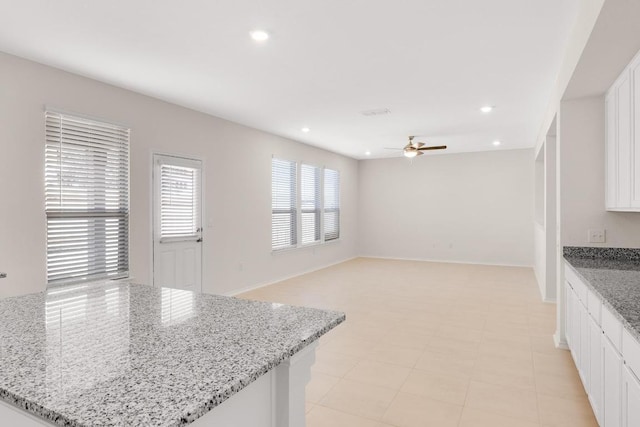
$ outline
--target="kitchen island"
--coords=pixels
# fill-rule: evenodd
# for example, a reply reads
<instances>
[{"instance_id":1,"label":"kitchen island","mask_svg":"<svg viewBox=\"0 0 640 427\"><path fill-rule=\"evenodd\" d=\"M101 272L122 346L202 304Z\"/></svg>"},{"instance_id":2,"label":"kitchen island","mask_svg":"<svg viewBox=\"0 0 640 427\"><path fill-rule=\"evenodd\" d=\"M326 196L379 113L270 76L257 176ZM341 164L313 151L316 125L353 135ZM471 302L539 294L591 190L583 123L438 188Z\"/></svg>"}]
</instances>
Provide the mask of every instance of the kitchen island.
<instances>
[{"instance_id":1,"label":"kitchen island","mask_svg":"<svg viewBox=\"0 0 640 427\"><path fill-rule=\"evenodd\" d=\"M343 313L212 295L195 294L187 291L116 282L52 288L45 292L0 300L0 418L9 425L32 426L52 425L71 426L178 426L183 425L237 427L304 427L304 388L309 379L318 338L345 320Z\"/></svg>"}]
</instances>

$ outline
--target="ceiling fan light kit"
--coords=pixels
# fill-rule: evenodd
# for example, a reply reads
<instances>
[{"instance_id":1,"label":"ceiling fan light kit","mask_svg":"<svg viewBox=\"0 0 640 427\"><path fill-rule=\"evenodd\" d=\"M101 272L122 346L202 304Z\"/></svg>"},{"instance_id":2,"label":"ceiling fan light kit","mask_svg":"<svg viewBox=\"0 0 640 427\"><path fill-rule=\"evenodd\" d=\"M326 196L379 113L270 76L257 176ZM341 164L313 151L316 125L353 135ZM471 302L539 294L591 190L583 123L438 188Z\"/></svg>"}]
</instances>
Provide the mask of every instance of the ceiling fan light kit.
<instances>
[{"instance_id":1,"label":"ceiling fan light kit","mask_svg":"<svg viewBox=\"0 0 640 427\"><path fill-rule=\"evenodd\" d=\"M402 149L405 157L410 158L415 158L416 156L423 155L423 151L430 150L439 150L446 149L448 146L427 146L422 142L413 142L414 136L409 136L409 141L407 145Z\"/></svg>"}]
</instances>

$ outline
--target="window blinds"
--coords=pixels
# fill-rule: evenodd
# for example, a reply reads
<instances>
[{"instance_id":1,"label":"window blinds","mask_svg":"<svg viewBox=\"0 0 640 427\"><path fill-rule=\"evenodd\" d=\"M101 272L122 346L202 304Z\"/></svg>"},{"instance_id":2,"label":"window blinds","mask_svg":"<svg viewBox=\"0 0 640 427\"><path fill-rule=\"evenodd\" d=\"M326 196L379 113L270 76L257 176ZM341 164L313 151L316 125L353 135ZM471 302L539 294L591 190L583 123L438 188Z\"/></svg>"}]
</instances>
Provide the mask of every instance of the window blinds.
<instances>
[{"instance_id":1,"label":"window blinds","mask_svg":"<svg viewBox=\"0 0 640 427\"><path fill-rule=\"evenodd\" d=\"M45 152L45 206L47 221L47 276L49 284L63 283L95 279L128 277L129 264L128 251L129 213L129 129L114 125L54 112L46 111L45 116L46 135Z\"/></svg>"},{"instance_id":2,"label":"window blinds","mask_svg":"<svg viewBox=\"0 0 640 427\"><path fill-rule=\"evenodd\" d=\"M340 180L338 171L329 169L324 169L324 240L327 241L339 238L340 232Z\"/></svg>"},{"instance_id":3,"label":"window blinds","mask_svg":"<svg viewBox=\"0 0 640 427\"><path fill-rule=\"evenodd\" d=\"M161 163L160 168L160 238L198 238L200 231L201 217L201 210L199 205L201 182L201 168L181 166Z\"/></svg>"},{"instance_id":4,"label":"window blinds","mask_svg":"<svg viewBox=\"0 0 640 427\"><path fill-rule=\"evenodd\" d=\"M296 162L272 158L272 250L279 250L297 245L297 193L296 188L297 176L296 172L297 166Z\"/></svg>"},{"instance_id":5,"label":"window blinds","mask_svg":"<svg viewBox=\"0 0 640 427\"><path fill-rule=\"evenodd\" d=\"M303 164L301 166L301 224L302 244L308 244L320 241L320 222L321 218L320 214L321 210L320 201L321 197L320 188L320 177L321 169L317 167Z\"/></svg>"}]
</instances>

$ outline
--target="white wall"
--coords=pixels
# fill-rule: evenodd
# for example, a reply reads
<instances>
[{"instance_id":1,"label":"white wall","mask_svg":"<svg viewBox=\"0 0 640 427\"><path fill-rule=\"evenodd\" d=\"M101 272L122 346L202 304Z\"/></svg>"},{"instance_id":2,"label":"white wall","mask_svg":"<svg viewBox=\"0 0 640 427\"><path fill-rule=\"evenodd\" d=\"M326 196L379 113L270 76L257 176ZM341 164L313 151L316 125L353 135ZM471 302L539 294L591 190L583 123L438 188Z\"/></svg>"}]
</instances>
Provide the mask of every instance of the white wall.
<instances>
[{"instance_id":1,"label":"white wall","mask_svg":"<svg viewBox=\"0 0 640 427\"><path fill-rule=\"evenodd\" d=\"M513 265L533 266L533 236L534 166L531 161L533 150L500 150L489 152L424 156L411 161L402 158L361 161L359 175L359 202L360 222L358 243L360 255L369 256Z\"/></svg>"},{"instance_id":2,"label":"white wall","mask_svg":"<svg viewBox=\"0 0 640 427\"><path fill-rule=\"evenodd\" d=\"M137 282L149 284L151 271L151 158L154 151L182 154L202 158L205 162L205 220L211 219L214 227L205 229L203 292L228 293L347 259L356 255L358 161L295 142L92 80L0 53L0 271L8 272L8 278L0 280L0 297L44 290L46 280L46 221L44 211L44 129L43 108L45 103L65 110L128 124L132 128L131 149L131 271ZM342 236L339 242L272 255L270 230L271 154L284 158L308 161L340 170L342 186Z\"/></svg>"},{"instance_id":3,"label":"white wall","mask_svg":"<svg viewBox=\"0 0 640 427\"><path fill-rule=\"evenodd\" d=\"M559 123L559 134L561 154L561 221L562 246L640 247L640 213L624 212L609 212L605 210L605 117L604 95L563 101L560 108ZM604 228L606 232L606 243L602 244L587 243L587 234L589 229Z\"/></svg>"},{"instance_id":4,"label":"white wall","mask_svg":"<svg viewBox=\"0 0 640 427\"><path fill-rule=\"evenodd\" d=\"M578 7L578 15L570 36L568 41L563 61L556 80L547 109L541 123L537 140L537 148L543 143L549 129L559 109L559 104L572 77L602 9L606 0L590 0L586 1L580 0Z\"/></svg>"}]
</instances>

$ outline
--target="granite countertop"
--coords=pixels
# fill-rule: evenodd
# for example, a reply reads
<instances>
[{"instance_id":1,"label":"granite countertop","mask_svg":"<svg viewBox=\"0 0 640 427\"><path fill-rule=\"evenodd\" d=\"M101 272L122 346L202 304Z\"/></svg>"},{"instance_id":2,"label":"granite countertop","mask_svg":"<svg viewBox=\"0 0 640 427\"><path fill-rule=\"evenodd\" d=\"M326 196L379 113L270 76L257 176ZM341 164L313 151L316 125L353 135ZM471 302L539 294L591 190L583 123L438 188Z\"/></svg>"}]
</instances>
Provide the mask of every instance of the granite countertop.
<instances>
[{"instance_id":1,"label":"granite countertop","mask_svg":"<svg viewBox=\"0 0 640 427\"><path fill-rule=\"evenodd\" d=\"M617 316L625 327L636 339L640 341L640 249L596 248L584 248L564 247L564 258L589 288L602 299L604 305L608 307L613 314Z\"/></svg>"},{"instance_id":2,"label":"granite countertop","mask_svg":"<svg viewBox=\"0 0 640 427\"><path fill-rule=\"evenodd\" d=\"M45 292L0 300L0 399L60 426L177 426L189 424L345 320L343 313L211 295L195 294L189 291L113 282L96 285L84 285L53 288Z\"/></svg>"}]
</instances>

